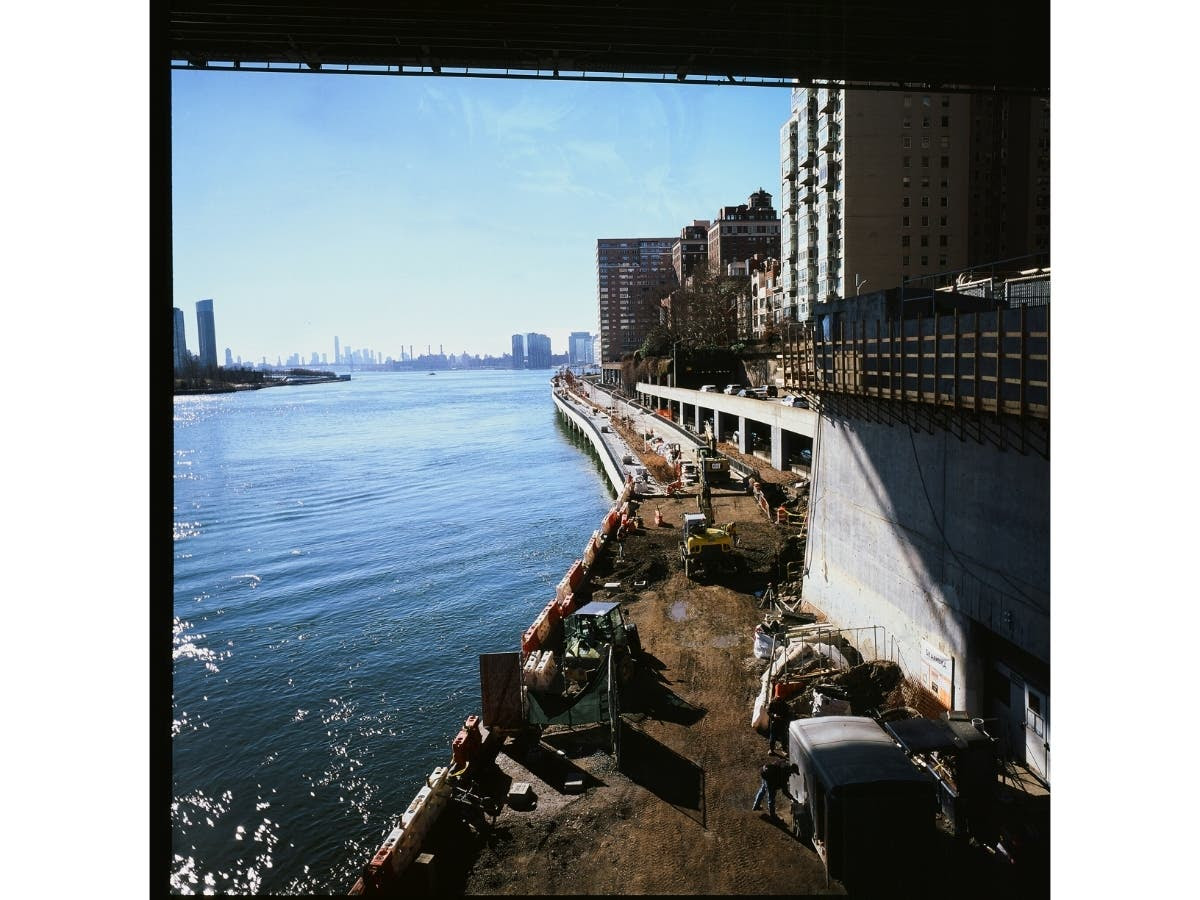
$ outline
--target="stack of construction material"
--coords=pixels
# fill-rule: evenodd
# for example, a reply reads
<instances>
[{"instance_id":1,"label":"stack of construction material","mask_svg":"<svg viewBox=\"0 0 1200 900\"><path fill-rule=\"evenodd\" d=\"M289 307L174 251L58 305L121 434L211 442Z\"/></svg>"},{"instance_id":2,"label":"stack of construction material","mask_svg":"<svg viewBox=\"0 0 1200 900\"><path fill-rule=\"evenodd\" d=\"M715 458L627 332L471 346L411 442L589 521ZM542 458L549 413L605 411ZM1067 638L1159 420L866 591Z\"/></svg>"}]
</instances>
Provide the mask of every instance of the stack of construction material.
<instances>
[{"instance_id":1,"label":"stack of construction material","mask_svg":"<svg viewBox=\"0 0 1200 900\"><path fill-rule=\"evenodd\" d=\"M557 666L553 652L549 650L538 650L529 654L522 669L522 682L528 688L540 691L548 690L556 674Z\"/></svg>"}]
</instances>

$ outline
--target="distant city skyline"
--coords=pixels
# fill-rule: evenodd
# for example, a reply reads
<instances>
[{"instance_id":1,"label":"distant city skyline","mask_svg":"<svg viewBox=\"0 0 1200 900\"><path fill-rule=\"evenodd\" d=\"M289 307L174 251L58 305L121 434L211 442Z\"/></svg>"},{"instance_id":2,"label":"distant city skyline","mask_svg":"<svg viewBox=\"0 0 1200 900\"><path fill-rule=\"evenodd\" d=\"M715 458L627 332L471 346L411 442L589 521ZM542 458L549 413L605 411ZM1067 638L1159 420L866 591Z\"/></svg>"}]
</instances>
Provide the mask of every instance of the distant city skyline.
<instances>
[{"instance_id":1,"label":"distant city skyline","mask_svg":"<svg viewBox=\"0 0 1200 900\"><path fill-rule=\"evenodd\" d=\"M615 234L678 234L681 224L705 217L779 179L779 123L789 115L788 90L666 84L527 83L522 81L352 76L321 78L257 73L178 71L172 73L173 305L189 311L198 300L213 297L218 308L218 347L251 360L333 352L332 338L398 358L401 348L444 345L476 354L502 357L517 323L549 336L557 353L566 352L572 331L598 332L595 250L597 238ZM189 350L197 352L195 331L188 327Z\"/></svg>"},{"instance_id":2,"label":"distant city skyline","mask_svg":"<svg viewBox=\"0 0 1200 900\"><path fill-rule=\"evenodd\" d=\"M216 312L213 299L207 298L195 304L195 332L201 351L193 354L187 347L187 335L191 330L187 328L184 311L177 307L173 309L174 331L173 339L174 365L177 370L183 368L190 353L201 366L215 366L219 355L225 367L246 366L385 365L390 362L416 361L422 358L473 359L504 359L513 355L507 351L502 354L476 352L468 349L446 351L444 343L439 342L436 353L428 342L423 349L412 345L400 348L398 353L389 353L376 348L355 346L342 341L339 334L332 337L333 355L320 350L304 351L296 350L253 358L244 356L228 345L218 355L219 342ZM544 367L552 357L571 357L579 354L567 346L555 352L553 342L546 334L528 333L523 335L513 335L514 347L516 338L536 338L540 340L536 367ZM574 331L564 344L577 345L581 337L593 338L588 332ZM523 348L522 357L528 361Z\"/></svg>"}]
</instances>

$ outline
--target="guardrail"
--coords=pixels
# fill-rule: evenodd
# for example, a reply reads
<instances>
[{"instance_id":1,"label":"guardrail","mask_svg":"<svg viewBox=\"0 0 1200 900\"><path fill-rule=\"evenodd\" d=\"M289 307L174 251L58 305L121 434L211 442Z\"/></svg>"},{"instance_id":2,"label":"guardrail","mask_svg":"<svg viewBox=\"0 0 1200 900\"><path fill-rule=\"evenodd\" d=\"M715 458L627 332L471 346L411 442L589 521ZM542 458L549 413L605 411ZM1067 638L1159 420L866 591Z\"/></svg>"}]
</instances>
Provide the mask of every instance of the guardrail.
<instances>
[{"instance_id":1,"label":"guardrail","mask_svg":"<svg viewBox=\"0 0 1200 900\"><path fill-rule=\"evenodd\" d=\"M835 393L895 401L911 401L962 410L1049 420L1050 309L1048 305L897 320L837 322L834 335L812 326L795 327L786 338L782 356L786 390Z\"/></svg>"}]
</instances>

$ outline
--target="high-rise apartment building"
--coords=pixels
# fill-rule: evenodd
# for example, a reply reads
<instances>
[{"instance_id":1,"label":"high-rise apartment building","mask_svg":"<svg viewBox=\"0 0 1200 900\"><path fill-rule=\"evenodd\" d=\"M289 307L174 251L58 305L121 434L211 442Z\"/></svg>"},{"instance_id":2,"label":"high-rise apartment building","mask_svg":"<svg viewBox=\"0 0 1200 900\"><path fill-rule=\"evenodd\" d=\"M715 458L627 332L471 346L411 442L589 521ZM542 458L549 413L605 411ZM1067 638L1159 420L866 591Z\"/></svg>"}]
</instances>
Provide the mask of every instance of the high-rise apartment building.
<instances>
[{"instance_id":1,"label":"high-rise apartment building","mask_svg":"<svg viewBox=\"0 0 1200 900\"><path fill-rule=\"evenodd\" d=\"M526 367L525 335L519 334L513 334L511 337L511 354L512 360L511 364L513 369L522 369Z\"/></svg>"},{"instance_id":2,"label":"high-rise apartment building","mask_svg":"<svg viewBox=\"0 0 1200 900\"><path fill-rule=\"evenodd\" d=\"M639 348L651 328L659 322L659 300L678 285L672 259L673 238L597 239L596 262L597 266L599 331L602 363L619 361L623 355Z\"/></svg>"},{"instance_id":3,"label":"high-rise apartment building","mask_svg":"<svg viewBox=\"0 0 1200 900\"><path fill-rule=\"evenodd\" d=\"M173 340L173 362L175 371L181 370L186 366L188 359L185 331L185 314L180 308L173 308L174 335Z\"/></svg>"},{"instance_id":4,"label":"high-rise apartment building","mask_svg":"<svg viewBox=\"0 0 1200 900\"><path fill-rule=\"evenodd\" d=\"M1033 253L1050 255L1050 114L1048 102L1033 97L978 95L971 98L970 119L971 126L969 200L972 211L968 236L968 265L1014 258Z\"/></svg>"},{"instance_id":5,"label":"high-rise apartment building","mask_svg":"<svg viewBox=\"0 0 1200 900\"><path fill-rule=\"evenodd\" d=\"M779 258L781 227L779 215L773 207L771 195L760 188L750 196L747 204L723 207L718 213L717 219L709 225L707 254L710 270L724 275L731 263L742 263L756 255L762 258Z\"/></svg>"},{"instance_id":6,"label":"high-rise apartment building","mask_svg":"<svg viewBox=\"0 0 1200 900\"><path fill-rule=\"evenodd\" d=\"M568 361L570 365L590 365L595 361L592 350L593 344L593 336L588 332L572 332L569 337L568 350Z\"/></svg>"},{"instance_id":7,"label":"high-rise apartment building","mask_svg":"<svg viewBox=\"0 0 1200 900\"><path fill-rule=\"evenodd\" d=\"M1049 249L1049 116L1045 101L1029 98L989 98L960 94L850 90L828 87L792 89L791 114L781 130L782 204L782 288L777 318L804 321L813 316L812 304L898 286L904 282Z\"/></svg>"},{"instance_id":8,"label":"high-rise apartment building","mask_svg":"<svg viewBox=\"0 0 1200 900\"><path fill-rule=\"evenodd\" d=\"M217 346L215 336L215 323L212 299L204 299L196 303L196 312L198 327L199 349L199 360L202 367L217 368Z\"/></svg>"},{"instance_id":9,"label":"high-rise apartment building","mask_svg":"<svg viewBox=\"0 0 1200 900\"><path fill-rule=\"evenodd\" d=\"M339 342L339 337L335 335L334 340L334 363L337 364L341 363L341 358Z\"/></svg>"},{"instance_id":10,"label":"high-rise apartment building","mask_svg":"<svg viewBox=\"0 0 1200 900\"><path fill-rule=\"evenodd\" d=\"M699 267L707 265L709 230L711 222L707 220L693 220L693 224L681 229L680 236L672 245L672 262L678 284L683 285L688 277Z\"/></svg>"}]
</instances>

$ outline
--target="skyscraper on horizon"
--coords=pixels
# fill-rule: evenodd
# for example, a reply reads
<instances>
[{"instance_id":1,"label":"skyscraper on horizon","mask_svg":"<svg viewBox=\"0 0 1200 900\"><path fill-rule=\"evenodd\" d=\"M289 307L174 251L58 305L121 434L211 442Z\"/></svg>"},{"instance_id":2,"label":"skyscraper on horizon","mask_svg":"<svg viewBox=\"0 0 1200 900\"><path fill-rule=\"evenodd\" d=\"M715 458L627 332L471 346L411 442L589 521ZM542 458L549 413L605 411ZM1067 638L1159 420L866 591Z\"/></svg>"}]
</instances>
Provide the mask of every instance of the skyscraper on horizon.
<instances>
[{"instance_id":1,"label":"skyscraper on horizon","mask_svg":"<svg viewBox=\"0 0 1200 900\"><path fill-rule=\"evenodd\" d=\"M526 367L530 369L545 369L551 367L551 341L548 336L540 333L529 333L525 335L526 345Z\"/></svg>"},{"instance_id":2,"label":"skyscraper on horizon","mask_svg":"<svg viewBox=\"0 0 1200 900\"><path fill-rule=\"evenodd\" d=\"M568 347L568 364L573 365L588 365L594 363L594 358L592 350L593 344L593 336L587 331L579 332L570 332Z\"/></svg>"},{"instance_id":3,"label":"skyscraper on horizon","mask_svg":"<svg viewBox=\"0 0 1200 900\"><path fill-rule=\"evenodd\" d=\"M339 364L341 361L339 341L339 337L335 335L334 338L334 364Z\"/></svg>"},{"instance_id":4,"label":"skyscraper on horizon","mask_svg":"<svg viewBox=\"0 0 1200 900\"><path fill-rule=\"evenodd\" d=\"M174 331L173 348L174 369L178 371L183 369L186 365L188 357L186 344L185 327L185 314L180 308L173 308Z\"/></svg>"},{"instance_id":5,"label":"skyscraper on horizon","mask_svg":"<svg viewBox=\"0 0 1200 900\"><path fill-rule=\"evenodd\" d=\"M217 357L217 347L215 335L215 323L212 299L204 299L196 303L196 312L198 328L199 346L199 358L201 366L208 368L216 368L218 364Z\"/></svg>"}]
</instances>

